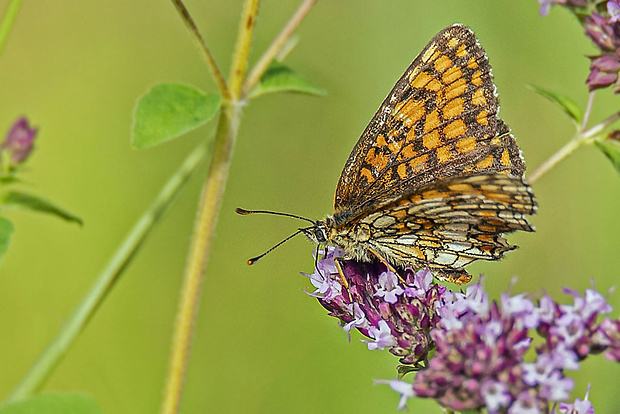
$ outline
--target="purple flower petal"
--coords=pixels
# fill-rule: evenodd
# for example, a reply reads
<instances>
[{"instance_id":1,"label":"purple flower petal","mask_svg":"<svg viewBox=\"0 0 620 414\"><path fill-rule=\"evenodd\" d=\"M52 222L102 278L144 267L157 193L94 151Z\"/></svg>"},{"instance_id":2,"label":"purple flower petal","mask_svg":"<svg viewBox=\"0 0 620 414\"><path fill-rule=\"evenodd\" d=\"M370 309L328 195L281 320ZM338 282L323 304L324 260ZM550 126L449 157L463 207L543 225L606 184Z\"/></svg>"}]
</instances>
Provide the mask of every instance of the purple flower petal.
<instances>
[{"instance_id":1,"label":"purple flower petal","mask_svg":"<svg viewBox=\"0 0 620 414\"><path fill-rule=\"evenodd\" d=\"M401 287L400 287L397 275L390 271L386 271L379 275L379 282L380 288L376 290L375 296L383 297L386 302L393 304L398 301L398 296L403 294L406 291Z\"/></svg>"},{"instance_id":2,"label":"purple flower petal","mask_svg":"<svg viewBox=\"0 0 620 414\"><path fill-rule=\"evenodd\" d=\"M370 337L374 339L373 341L362 340L367 344L369 350L373 350L384 349L388 347L396 345L396 341L393 336L390 328L387 322L380 319L378 328L373 326L368 330Z\"/></svg>"},{"instance_id":3,"label":"purple flower petal","mask_svg":"<svg viewBox=\"0 0 620 414\"><path fill-rule=\"evenodd\" d=\"M614 23L620 21L620 0L609 0L607 3L607 10L610 16L609 22Z\"/></svg>"},{"instance_id":4,"label":"purple flower petal","mask_svg":"<svg viewBox=\"0 0 620 414\"><path fill-rule=\"evenodd\" d=\"M593 59L590 66L590 70L595 68L601 71L610 73L620 71L620 62L616 56L606 55L602 55L591 59Z\"/></svg>"},{"instance_id":5,"label":"purple flower petal","mask_svg":"<svg viewBox=\"0 0 620 414\"><path fill-rule=\"evenodd\" d=\"M571 379L566 377L558 370L551 372L548 378L541 383L540 391L540 395L544 398L551 401L561 401L566 399L570 396L570 392L574 387L574 381Z\"/></svg>"},{"instance_id":6,"label":"purple flower petal","mask_svg":"<svg viewBox=\"0 0 620 414\"><path fill-rule=\"evenodd\" d=\"M506 384L493 380L487 380L481 385L480 392L485 402L486 407L490 414L491 413L495 412L502 408L508 407L512 401L512 397Z\"/></svg>"},{"instance_id":7,"label":"purple flower petal","mask_svg":"<svg viewBox=\"0 0 620 414\"><path fill-rule=\"evenodd\" d=\"M532 329L537 327L540 320L540 316L536 311L534 305L530 299L526 298L524 294L520 294L511 297L505 293L501 295L502 313L507 316L511 316L516 318L520 325L528 329Z\"/></svg>"},{"instance_id":8,"label":"purple flower petal","mask_svg":"<svg viewBox=\"0 0 620 414\"><path fill-rule=\"evenodd\" d=\"M363 328L368 329L370 326L363 311L357 302L351 305L353 311L354 319L350 322L343 326L343 329L347 332L349 342L351 338L350 331L353 328Z\"/></svg>"},{"instance_id":9,"label":"purple flower petal","mask_svg":"<svg viewBox=\"0 0 620 414\"><path fill-rule=\"evenodd\" d=\"M546 17L548 14L552 4L553 4L553 0L537 0L540 5L540 7L539 12L542 17Z\"/></svg>"},{"instance_id":10,"label":"purple flower petal","mask_svg":"<svg viewBox=\"0 0 620 414\"><path fill-rule=\"evenodd\" d=\"M617 73L609 73L603 72L595 68L591 72L587 79L586 78L586 83L589 87L590 91L597 89L603 88L612 85L616 81L617 77Z\"/></svg>"},{"instance_id":11,"label":"purple flower petal","mask_svg":"<svg viewBox=\"0 0 620 414\"><path fill-rule=\"evenodd\" d=\"M556 368L552 362L552 357L548 354L540 354L534 363L526 363L522 364L523 376L523 381L528 385L533 387L545 382Z\"/></svg>"},{"instance_id":12,"label":"purple flower petal","mask_svg":"<svg viewBox=\"0 0 620 414\"><path fill-rule=\"evenodd\" d=\"M573 350L568 348L565 344L559 343L551 352L549 355L551 356L549 363L554 367L559 369L574 370L579 369L579 364L577 354Z\"/></svg>"},{"instance_id":13,"label":"purple flower petal","mask_svg":"<svg viewBox=\"0 0 620 414\"><path fill-rule=\"evenodd\" d=\"M424 269L419 271L415 273L413 280L413 285L408 286L405 290L405 294L410 297L415 297L421 299L426 298L427 293L432 285L433 279L433 275L428 269Z\"/></svg>"},{"instance_id":14,"label":"purple flower petal","mask_svg":"<svg viewBox=\"0 0 620 414\"><path fill-rule=\"evenodd\" d=\"M557 310L555 302L549 295L545 294L544 296L540 298L539 303L537 310L539 316L539 320L547 323L551 323L555 319Z\"/></svg>"},{"instance_id":15,"label":"purple flower petal","mask_svg":"<svg viewBox=\"0 0 620 414\"><path fill-rule=\"evenodd\" d=\"M578 340L582 337L585 331L585 321L573 310L568 311L568 308L564 308L566 312L558 318L555 325L550 328L550 333L563 339L564 343L569 346L576 344Z\"/></svg>"},{"instance_id":16,"label":"purple flower petal","mask_svg":"<svg viewBox=\"0 0 620 414\"><path fill-rule=\"evenodd\" d=\"M520 393L516 400L510 407L508 410L508 414L544 414L540 408L540 404L538 400L529 391L524 391Z\"/></svg>"}]
</instances>

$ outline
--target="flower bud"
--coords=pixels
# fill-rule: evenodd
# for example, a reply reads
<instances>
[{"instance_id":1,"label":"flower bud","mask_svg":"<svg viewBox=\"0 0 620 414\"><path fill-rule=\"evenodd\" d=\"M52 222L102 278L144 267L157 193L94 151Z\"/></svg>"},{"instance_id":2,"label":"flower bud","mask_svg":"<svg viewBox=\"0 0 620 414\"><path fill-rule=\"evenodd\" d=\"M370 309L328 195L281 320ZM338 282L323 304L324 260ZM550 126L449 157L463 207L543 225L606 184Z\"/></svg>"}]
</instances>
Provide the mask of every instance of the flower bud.
<instances>
[{"instance_id":1,"label":"flower bud","mask_svg":"<svg viewBox=\"0 0 620 414\"><path fill-rule=\"evenodd\" d=\"M11 166L16 166L25 162L29 156L34 147L34 140L38 130L30 126L28 120L24 117L20 117L13 125L7 135L5 140L0 148L0 153L2 153L2 160L8 160Z\"/></svg>"}]
</instances>

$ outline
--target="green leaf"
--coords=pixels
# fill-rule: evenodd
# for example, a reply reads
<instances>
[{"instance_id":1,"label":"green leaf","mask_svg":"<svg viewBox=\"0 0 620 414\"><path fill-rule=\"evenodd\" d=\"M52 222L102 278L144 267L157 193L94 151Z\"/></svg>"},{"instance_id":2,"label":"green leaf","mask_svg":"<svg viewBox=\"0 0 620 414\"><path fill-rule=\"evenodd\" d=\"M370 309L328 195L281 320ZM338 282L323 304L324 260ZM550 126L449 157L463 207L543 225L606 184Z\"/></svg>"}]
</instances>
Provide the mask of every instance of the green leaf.
<instances>
[{"instance_id":1,"label":"green leaf","mask_svg":"<svg viewBox=\"0 0 620 414\"><path fill-rule=\"evenodd\" d=\"M599 141L594 141L594 143L608 158L612 163L616 169L616 170L620 175L620 141L615 140L611 139L606 139Z\"/></svg>"},{"instance_id":2,"label":"green leaf","mask_svg":"<svg viewBox=\"0 0 620 414\"><path fill-rule=\"evenodd\" d=\"M579 124L582 119L582 115L578 105L570 98L567 96L550 91L531 84L527 86L530 88L530 89L546 98L560 107L575 123Z\"/></svg>"},{"instance_id":3,"label":"green leaf","mask_svg":"<svg viewBox=\"0 0 620 414\"><path fill-rule=\"evenodd\" d=\"M22 401L5 406L0 409L0 414L94 414L102 414L102 412L91 395L87 394L41 394Z\"/></svg>"},{"instance_id":4,"label":"green leaf","mask_svg":"<svg viewBox=\"0 0 620 414\"><path fill-rule=\"evenodd\" d=\"M0 261L8 249L10 241L11 236L14 230L14 227L11 221L0 216Z\"/></svg>"},{"instance_id":5,"label":"green leaf","mask_svg":"<svg viewBox=\"0 0 620 414\"><path fill-rule=\"evenodd\" d=\"M8 185L16 183L21 181L18 177L11 173L10 173L6 175L0 175L0 185Z\"/></svg>"},{"instance_id":6,"label":"green leaf","mask_svg":"<svg viewBox=\"0 0 620 414\"><path fill-rule=\"evenodd\" d=\"M259 83L250 93L250 98L254 98L265 94L279 92L288 92L301 93L320 96L326 95L326 91L314 86L302 77L298 75L286 66L276 61L273 61L262 77Z\"/></svg>"},{"instance_id":7,"label":"green leaf","mask_svg":"<svg viewBox=\"0 0 620 414\"><path fill-rule=\"evenodd\" d=\"M136 148L149 148L175 138L208 122L219 110L222 98L217 94L205 94L195 88L181 84L170 83L158 85L154 87L138 100L134 113L132 136L132 145Z\"/></svg>"},{"instance_id":8,"label":"green leaf","mask_svg":"<svg viewBox=\"0 0 620 414\"><path fill-rule=\"evenodd\" d=\"M37 196L16 191L9 191L0 198L0 203L3 207L27 209L35 211L54 215L65 220L83 225L82 219L63 208L54 204L50 201Z\"/></svg>"}]
</instances>

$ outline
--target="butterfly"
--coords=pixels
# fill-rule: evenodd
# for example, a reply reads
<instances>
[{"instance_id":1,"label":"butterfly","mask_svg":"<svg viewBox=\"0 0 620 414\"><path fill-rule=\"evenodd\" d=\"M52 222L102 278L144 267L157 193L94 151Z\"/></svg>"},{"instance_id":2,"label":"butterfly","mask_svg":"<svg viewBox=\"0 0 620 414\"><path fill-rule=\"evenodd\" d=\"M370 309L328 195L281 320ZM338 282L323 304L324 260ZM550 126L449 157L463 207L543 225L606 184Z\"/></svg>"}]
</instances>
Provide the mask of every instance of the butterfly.
<instances>
[{"instance_id":1,"label":"butterfly","mask_svg":"<svg viewBox=\"0 0 620 414\"><path fill-rule=\"evenodd\" d=\"M316 244L329 244L344 250L346 259L366 262L380 260L389 266L422 268L428 267L439 280L462 284L472 279L463 267L476 260L499 260L505 252L517 248L508 243L503 234L515 231L535 231L525 217L536 212L537 204L532 190L524 180L525 165L519 148L507 125L498 116L499 104L488 58L470 28L456 24L441 31L431 39L399 79L366 128L351 153L341 174L335 193L334 214L315 221L293 215L278 213L310 221L312 225L301 229L289 238L301 232ZM241 215L251 211L237 209Z\"/></svg>"}]
</instances>

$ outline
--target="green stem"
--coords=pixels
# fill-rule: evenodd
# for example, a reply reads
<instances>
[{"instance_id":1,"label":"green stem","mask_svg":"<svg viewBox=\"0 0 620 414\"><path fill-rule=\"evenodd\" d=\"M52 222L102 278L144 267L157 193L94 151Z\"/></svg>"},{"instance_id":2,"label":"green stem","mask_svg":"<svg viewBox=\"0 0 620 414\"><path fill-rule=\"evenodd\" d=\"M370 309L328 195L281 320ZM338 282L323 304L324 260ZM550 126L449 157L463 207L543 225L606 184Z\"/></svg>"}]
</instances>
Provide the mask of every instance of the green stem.
<instances>
[{"instance_id":1,"label":"green stem","mask_svg":"<svg viewBox=\"0 0 620 414\"><path fill-rule=\"evenodd\" d=\"M593 105L593 101L595 96L596 91L591 91L588 98L588 101L582 122L581 129L582 132L586 129L589 119Z\"/></svg>"},{"instance_id":2,"label":"green stem","mask_svg":"<svg viewBox=\"0 0 620 414\"><path fill-rule=\"evenodd\" d=\"M221 94L224 99L230 99L230 92L223 76L211 52L199 31L189 12L181 0L172 0L179 13L195 39L206 61L207 65L210 69L219 89Z\"/></svg>"},{"instance_id":3,"label":"green stem","mask_svg":"<svg viewBox=\"0 0 620 414\"><path fill-rule=\"evenodd\" d=\"M607 128L613 124L620 119L620 112L616 112L598 124L586 131L582 133L584 141L588 143L592 141L601 133Z\"/></svg>"},{"instance_id":4,"label":"green stem","mask_svg":"<svg viewBox=\"0 0 620 414\"><path fill-rule=\"evenodd\" d=\"M11 31L14 23L16 19L21 6L22 0L12 0L9 4L6 10L4 17L0 23L0 55L2 54L5 45L8 40Z\"/></svg>"},{"instance_id":5,"label":"green stem","mask_svg":"<svg viewBox=\"0 0 620 414\"><path fill-rule=\"evenodd\" d=\"M263 75L271 63L285 46L290 38L301 23L317 0L304 0L303 2L268 48L263 54L251 71L243 85L242 92L243 99L260 80Z\"/></svg>"},{"instance_id":6,"label":"green stem","mask_svg":"<svg viewBox=\"0 0 620 414\"><path fill-rule=\"evenodd\" d=\"M582 135L577 135L555 153L548 159L541 164L533 173L528 176L528 183L532 184L561 161L562 160L567 157L579 147L583 142Z\"/></svg>"},{"instance_id":7,"label":"green stem","mask_svg":"<svg viewBox=\"0 0 620 414\"><path fill-rule=\"evenodd\" d=\"M608 127L620 119L620 112L616 112L590 129L583 131L574 136L572 139L538 167L528 178L528 182L531 184L538 180L543 175L554 167L561 161L567 157L583 144L591 143L593 141Z\"/></svg>"},{"instance_id":8,"label":"green stem","mask_svg":"<svg viewBox=\"0 0 620 414\"><path fill-rule=\"evenodd\" d=\"M250 49L257 18L260 0L246 0L245 2L239 29L239 32L235 49L233 56L229 82L231 95L233 100L239 100L248 65Z\"/></svg>"},{"instance_id":9,"label":"green stem","mask_svg":"<svg viewBox=\"0 0 620 414\"><path fill-rule=\"evenodd\" d=\"M203 188L197 216L178 308L172 343L172 347L163 401L161 410L161 414L174 414L179 411L193 334L195 318L198 309L200 296L204 275L227 179L232 156L232 152L238 131L241 115L241 105L234 105L230 102L222 108L219 120L212 162Z\"/></svg>"},{"instance_id":10,"label":"green stem","mask_svg":"<svg viewBox=\"0 0 620 414\"><path fill-rule=\"evenodd\" d=\"M40 390L46 380L67 351L87 325L142 246L147 237L197 168L207 152L207 144L201 144L190 154L179 168L164 186L155 200L134 226L80 304L57 336L45 350L7 400L6 403L14 402L28 397Z\"/></svg>"},{"instance_id":11,"label":"green stem","mask_svg":"<svg viewBox=\"0 0 620 414\"><path fill-rule=\"evenodd\" d=\"M250 49L258 11L259 0L246 0L241 18L239 33L232 64L229 89L232 99L224 100L220 114L215 140L213 158L203 188L196 220L180 297L172 341L172 346L161 411L162 414L175 414L179 411L183 392L186 370L188 363L196 316L207 262L209 257L218 216L221 205L242 113L241 104L238 100L247 67Z\"/></svg>"}]
</instances>

